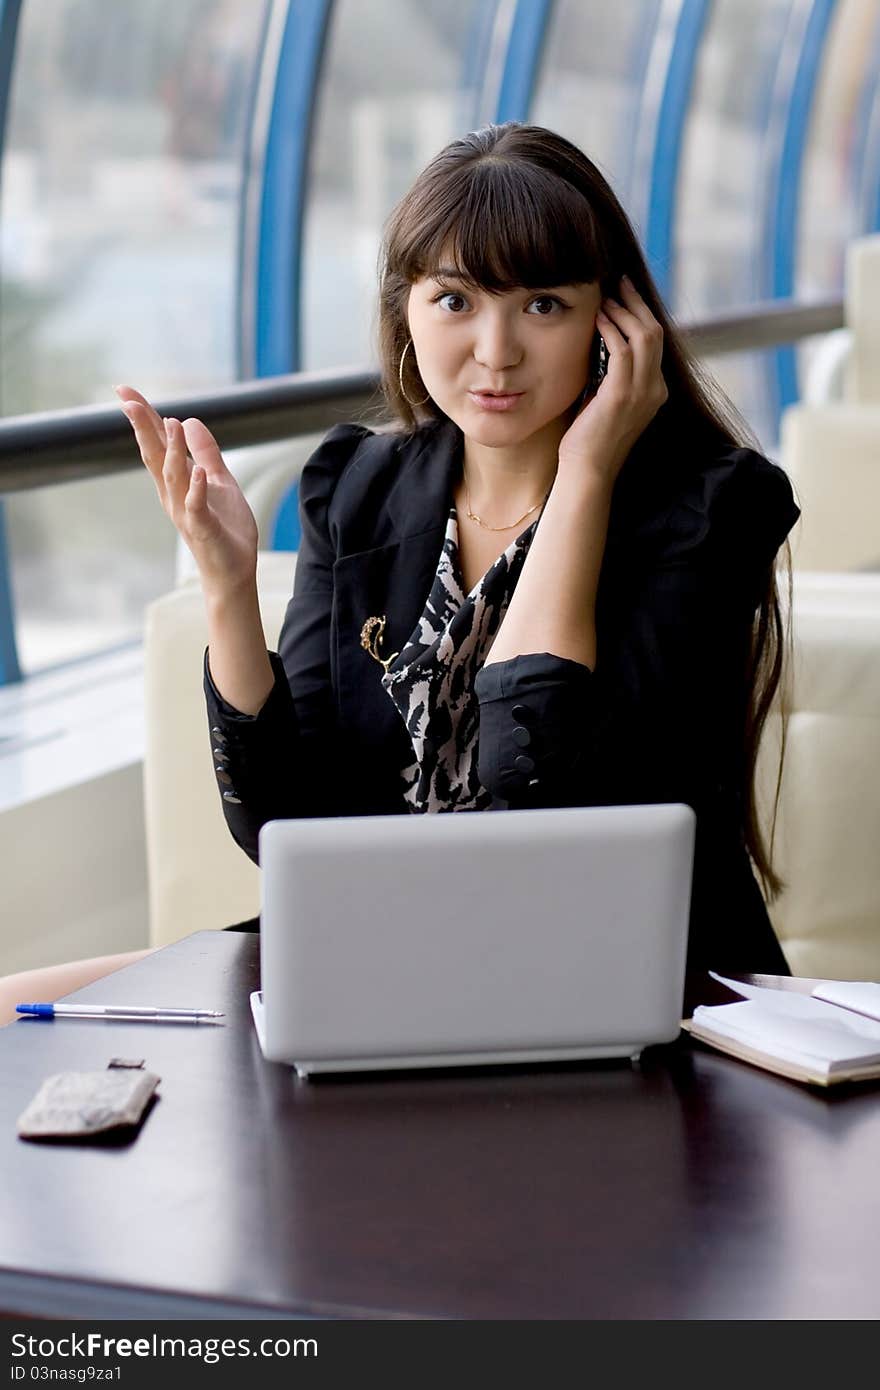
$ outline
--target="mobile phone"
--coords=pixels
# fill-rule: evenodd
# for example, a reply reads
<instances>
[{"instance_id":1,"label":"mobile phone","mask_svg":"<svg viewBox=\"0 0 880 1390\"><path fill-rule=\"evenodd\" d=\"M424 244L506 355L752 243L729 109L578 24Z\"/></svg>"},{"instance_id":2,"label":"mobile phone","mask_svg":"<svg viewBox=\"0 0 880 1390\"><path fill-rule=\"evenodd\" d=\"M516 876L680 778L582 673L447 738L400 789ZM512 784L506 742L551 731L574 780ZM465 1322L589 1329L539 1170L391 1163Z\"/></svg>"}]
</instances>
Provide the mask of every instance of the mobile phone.
<instances>
[{"instance_id":1,"label":"mobile phone","mask_svg":"<svg viewBox=\"0 0 880 1390\"><path fill-rule=\"evenodd\" d=\"M590 382L598 386L606 374L609 356L607 346L601 334L597 331L594 336L590 356Z\"/></svg>"},{"instance_id":2,"label":"mobile phone","mask_svg":"<svg viewBox=\"0 0 880 1390\"><path fill-rule=\"evenodd\" d=\"M600 334L596 332L591 346L589 362L589 375L587 383L576 403L576 410L580 411L588 396L597 389L606 373L609 354L604 340Z\"/></svg>"}]
</instances>

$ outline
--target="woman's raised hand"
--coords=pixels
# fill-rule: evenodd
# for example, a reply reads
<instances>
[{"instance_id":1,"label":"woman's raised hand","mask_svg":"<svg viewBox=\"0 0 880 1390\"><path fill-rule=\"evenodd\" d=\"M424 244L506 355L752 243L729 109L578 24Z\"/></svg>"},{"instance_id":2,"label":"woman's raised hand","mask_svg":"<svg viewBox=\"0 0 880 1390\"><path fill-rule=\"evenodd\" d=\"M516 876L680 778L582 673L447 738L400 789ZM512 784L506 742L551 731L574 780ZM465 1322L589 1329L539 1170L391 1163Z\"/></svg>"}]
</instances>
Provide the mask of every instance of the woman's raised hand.
<instances>
[{"instance_id":1,"label":"woman's raised hand","mask_svg":"<svg viewBox=\"0 0 880 1390\"><path fill-rule=\"evenodd\" d=\"M132 426L142 459L155 483L160 502L195 559L204 591L216 594L232 592L255 580L258 534L255 518L238 484L226 465L213 435L201 421L192 417L182 423L174 418L162 419L139 392L125 384L114 388Z\"/></svg>"},{"instance_id":2,"label":"woman's raised hand","mask_svg":"<svg viewBox=\"0 0 880 1390\"><path fill-rule=\"evenodd\" d=\"M596 318L596 327L605 340L609 355L608 370L597 391L575 418L562 438L559 447L559 466L578 472L586 470L596 473L613 485L631 448L670 395L661 369L664 341L663 328L627 277L621 279L622 304L610 297L604 299Z\"/></svg>"}]
</instances>

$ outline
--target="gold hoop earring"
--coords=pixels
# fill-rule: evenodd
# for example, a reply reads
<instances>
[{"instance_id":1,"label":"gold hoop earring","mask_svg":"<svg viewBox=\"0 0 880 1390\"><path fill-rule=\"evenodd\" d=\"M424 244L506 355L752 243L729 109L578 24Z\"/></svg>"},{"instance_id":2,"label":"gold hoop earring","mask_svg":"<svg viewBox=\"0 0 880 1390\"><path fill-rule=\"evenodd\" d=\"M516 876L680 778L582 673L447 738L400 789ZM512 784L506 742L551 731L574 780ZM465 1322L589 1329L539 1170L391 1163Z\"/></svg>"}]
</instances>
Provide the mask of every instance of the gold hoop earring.
<instances>
[{"instance_id":1,"label":"gold hoop earring","mask_svg":"<svg viewBox=\"0 0 880 1390\"><path fill-rule=\"evenodd\" d=\"M403 381L403 364L406 353L412 342L410 337L402 352L399 365L399 380L401 393L409 405L414 406L423 404L430 399L430 393L427 394L422 401L416 402L411 401L406 393Z\"/></svg>"}]
</instances>

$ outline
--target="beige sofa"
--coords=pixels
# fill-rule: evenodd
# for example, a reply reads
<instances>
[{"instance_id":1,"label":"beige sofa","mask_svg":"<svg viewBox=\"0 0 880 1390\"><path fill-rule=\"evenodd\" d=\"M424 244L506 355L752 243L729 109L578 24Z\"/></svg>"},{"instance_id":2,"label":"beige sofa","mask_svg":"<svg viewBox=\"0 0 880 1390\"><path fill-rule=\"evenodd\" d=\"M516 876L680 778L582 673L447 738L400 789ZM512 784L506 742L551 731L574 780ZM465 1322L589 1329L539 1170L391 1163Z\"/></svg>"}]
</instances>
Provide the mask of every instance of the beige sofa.
<instances>
[{"instance_id":1,"label":"beige sofa","mask_svg":"<svg viewBox=\"0 0 880 1390\"><path fill-rule=\"evenodd\" d=\"M794 582L792 698L778 814L774 861L789 885L769 910L793 971L798 975L880 979L880 638L880 574L795 572ZM778 713L769 719L759 758L759 788L765 826L769 824L770 788L774 787L780 723Z\"/></svg>"},{"instance_id":2,"label":"beige sofa","mask_svg":"<svg viewBox=\"0 0 880 1390\"><path fill-rule=\"evenodd\" d=\"M201 928L221 928L255 915L259 909L258 869L231 838L223 816L211 754L202 683L202 655L208 639L202 595L197 580L191 579L152 603L147 609L145 631L145 724L144 794L151 945L164 945ZM260 605L267 644L274 649L292 588L296 556L289 552L260 552L258 567Z\"/></svg>"},{"instance_id":3,"label":"beige sofa","mask_svg":"<svg viewBox=\"0 0 880 1390\"><path fill-rule=\"evenodd\" d=\"M795 686L779 826L779 862L791 885L770 912L793 967L801 974L880 978L880 557L880 235L857 239L847 247L845 297L846 351L840 399L819 400L808 389L805 400L783 413L779 457L795 488L803 514L791 537L795 574ZM762 747L762 782L768 782L772 748L778 745L778 719Z\"/></svg>"},{"instance_id":4,"label":"beige sofa","mask_svg":"<svg viewBox=\"0 0 880 1390\"><path fill-rule=\"evenodd\" d=\"M832 379L843 388L839 399L817 399L807 371L805 399L783 413L780 434L780 462L793 482L803 510L793 549L793 563L800 569L819 572L880 569L880 234L853 240L847 247L844 302L846 329L831 337L845 341L845 360Z\"/></svg>"},{"instance_id":5,"label":"beige sofa","mask_svg":"<svg viewBox=\"0 0 880 1390\"><path fill-rule=\"evenodd\" d=\"M858 404L840 402L818 405L798 404L784 412L781 423L780 460L796 490L803 515L792 537L792 564L799 570L820 573L880 569L880 404Z\"/></svg>"}]
</instances>

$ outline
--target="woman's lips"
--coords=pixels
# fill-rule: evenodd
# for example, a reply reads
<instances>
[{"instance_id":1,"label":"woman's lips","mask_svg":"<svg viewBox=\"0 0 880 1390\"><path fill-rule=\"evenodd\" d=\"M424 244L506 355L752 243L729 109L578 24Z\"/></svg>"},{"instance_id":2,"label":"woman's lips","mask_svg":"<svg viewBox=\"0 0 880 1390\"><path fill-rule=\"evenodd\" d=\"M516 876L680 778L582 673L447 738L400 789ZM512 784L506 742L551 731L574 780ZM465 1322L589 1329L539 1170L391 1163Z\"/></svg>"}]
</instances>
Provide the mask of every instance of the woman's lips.
<instances>
[{"instance_id":1,"label":"woman's lips","mask_svg":"<svg viewBox=\"0 0 880 1390\"><path fill-rule=\"evenodd\" d=\"M472 400L485 410L492 411L505 411L515 407L525 392L512 393L500 395L492 395L484 393L469 391L468 393Z\"/></svg>"}]
</instances>

